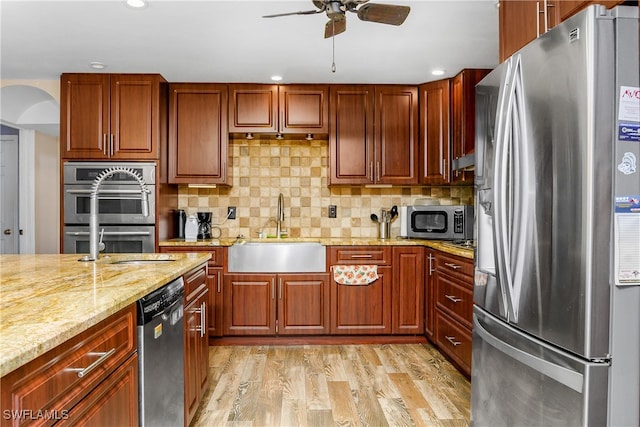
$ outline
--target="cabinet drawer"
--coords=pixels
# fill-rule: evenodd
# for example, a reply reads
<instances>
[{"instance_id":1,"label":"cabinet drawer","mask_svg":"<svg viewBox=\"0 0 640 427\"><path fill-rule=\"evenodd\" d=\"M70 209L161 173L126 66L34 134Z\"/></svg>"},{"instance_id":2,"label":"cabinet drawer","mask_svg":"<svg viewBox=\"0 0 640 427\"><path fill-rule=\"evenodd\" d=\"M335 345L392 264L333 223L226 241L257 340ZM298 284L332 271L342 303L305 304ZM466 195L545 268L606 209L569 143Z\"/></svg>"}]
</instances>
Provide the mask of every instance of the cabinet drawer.
<instances>
[{"instance_id":1,"label":"cabinet drawer","mask_svg":"<svg viewBox=\"0 0 640 427\"><path fill-rule=\"evenodd\" d=\"M441 252L438 252L435 258L435 269L441 272L444 272L451 275L462 278L464 280L468 280L470 288L472 287L474 272L474 268L473 261L463 258Z\"/></svg>"},{"instance_id":2,"label":"cabinet drawer","mask_svg":"<svg viewBox=\"0 0 640 427\"><path fill-rule=\"evenodd\" d=\"M391 247L369 246L364 246L360 247L356 246L334 246L329 248L329 259L332 265L335 264L356 264L391 265Z\"/></svg>"},{"instance_id":3,"label":"cabinet drawer","mask_svg":"<svg viewBox=\"0 0 640 427\"><path fill-rule=\"evenodd\" d=\"M2 395L2 408L14 411L25 411L20 413L36 413L40 411L52 411L64 415L77 403L129 357L136 352L136 308L133 304L34 360L4 376L1 381ZM9 425L9 421L17 425L23 420L3 420L3 425Z\"/></svg>"},{"instance_id":4,"label":"cabinet drawer","mask_svg":"<svg viewBox=\"0 0 640 427\"><path fill-rule=\"evenodd\" d=\"M472 348L472 339L470 330L462 326L457 322L441 312L440 310L436 310L436 343L441 351L445 353L468 375L470 375Z\"/></svg>"},{"instance_id":5,"label":"cabinet drawer","mask_svg":"<svg viewBox=\"0 0 640 427\"><path fill-rule=\"evenodd\" d=\"M187 273L183 276L184 280L185 297L187 302L194 298L198 294L207 288L206 275L207 267L203 265Z\"/></svg>"},{"instance_id":6,"label":"cabinet drawer","mask_svg":"<svg viewBox=\"0 0 640 427\"><path fill-rule=\"evenodd\" d=\"M472 327L473 294L466 284L460 282L445 275L436 274L436 307L460 322L468 328Z\"/></svg>"}]
</instances>

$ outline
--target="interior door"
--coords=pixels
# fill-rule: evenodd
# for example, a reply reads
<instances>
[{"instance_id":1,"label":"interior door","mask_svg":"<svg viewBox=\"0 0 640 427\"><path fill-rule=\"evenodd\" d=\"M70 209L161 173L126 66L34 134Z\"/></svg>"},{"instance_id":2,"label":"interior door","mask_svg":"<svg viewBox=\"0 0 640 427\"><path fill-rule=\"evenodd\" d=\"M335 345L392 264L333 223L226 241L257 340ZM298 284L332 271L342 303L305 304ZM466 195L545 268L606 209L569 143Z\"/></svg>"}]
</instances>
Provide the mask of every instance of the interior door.
<instances>
[{"instance_id":1,"label":"interior door","mask_svg":"<svg viewBox=\"0 0 640 427\"><path fill-rule=\"evenodd\" d=\"M15 254L19 253L19 215L18 208L19 204L18 195L19 186L18 171L18 136L14 135L2 135L0 141L0 254Z\"/></svg>"}]
</instances>

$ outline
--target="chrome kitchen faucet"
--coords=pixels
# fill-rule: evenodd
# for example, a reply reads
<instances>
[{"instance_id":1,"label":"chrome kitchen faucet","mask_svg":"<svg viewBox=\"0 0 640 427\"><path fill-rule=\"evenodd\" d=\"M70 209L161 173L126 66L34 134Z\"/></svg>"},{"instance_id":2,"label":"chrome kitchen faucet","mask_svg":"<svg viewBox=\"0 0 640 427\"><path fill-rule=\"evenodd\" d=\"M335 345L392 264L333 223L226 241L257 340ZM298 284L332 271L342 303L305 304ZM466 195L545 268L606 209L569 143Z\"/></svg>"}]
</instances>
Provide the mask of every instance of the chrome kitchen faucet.
<instances>
[{"instance_id":1,"label":"chrome kitchen faucet","mask_svg":"<svg viewBox=\"0 0 640 427\"><path fill-rule=\"evenodd\" d=\"M100 249L104 249L104 245L102 242L102 233L98 241L98 231L99 227L98 214L98 196L101 183L107 178L117 173L123 173L129 175L137 180L140 187L142 216L149 217L149 208L148 195L149 191L142 177L130 168L116 166L103 170L95 179L92 185L92 190L90 195L89 244L90 254L80 259L80 261L94 261L98 259Z\"/></svg>"}]
</instances>

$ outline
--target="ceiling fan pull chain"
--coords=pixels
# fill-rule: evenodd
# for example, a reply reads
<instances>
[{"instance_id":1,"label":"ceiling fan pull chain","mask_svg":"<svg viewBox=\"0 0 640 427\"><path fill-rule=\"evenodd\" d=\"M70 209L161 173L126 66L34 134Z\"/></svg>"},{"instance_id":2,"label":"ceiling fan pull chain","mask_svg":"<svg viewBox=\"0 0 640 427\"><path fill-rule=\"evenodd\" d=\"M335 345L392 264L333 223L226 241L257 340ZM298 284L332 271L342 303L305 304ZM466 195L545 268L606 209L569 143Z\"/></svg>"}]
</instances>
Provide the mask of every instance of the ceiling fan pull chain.
<instances>
[{"instance_id":1,"label":"ceiling fan pull chain","mask_svg":"<svg viewBox=\"0 0 640 427\"><path fill-rule=\"evenodd\" d=\"M333 20L332 23L333 28L332 41L332 65L331 69L334 74L336 72L335 57L335 20Z\"/></svg>"}]
</instances>

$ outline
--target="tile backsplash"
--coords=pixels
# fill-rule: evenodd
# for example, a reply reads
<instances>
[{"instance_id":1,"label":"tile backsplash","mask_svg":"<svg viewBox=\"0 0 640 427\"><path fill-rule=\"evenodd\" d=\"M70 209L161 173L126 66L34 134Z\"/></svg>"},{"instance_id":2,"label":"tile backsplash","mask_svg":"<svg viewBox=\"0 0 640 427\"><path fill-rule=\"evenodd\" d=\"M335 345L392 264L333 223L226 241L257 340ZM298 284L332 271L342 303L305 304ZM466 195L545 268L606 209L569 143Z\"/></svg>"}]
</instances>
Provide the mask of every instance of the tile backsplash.
<instances>
[{"instance_id":1,"label":"tile backsplash","mask_svg":"<svg viewBox=\"0 0 640 427\"><path fill-rule=\"evenodd\" d=\"M328 140L281 140L256 138L252 140L234 139L230 142L232 187L200 188L179 187L178 206L189 214L200 212L212 212L214 226L218 223L223 239L237 236L256 237L258 232L275 235L276 226L275 222L278 194L283 193L285 218L283 228L288 231L289 237L328 237L348 238L355 237L374 238L378 237L378 227L370 218L371 213L379 214L382 208L412 204L417 198L430 197L439 199L441 204L473 204L473 186L367 188L362 186L328 187ZM228 206L236 206L237 215L235 220L225 220ZM328 218L328 205L337 205L337 218ZM399 220L391 224L391 237L399 234Z\"/></svg>"}]
</instances>

